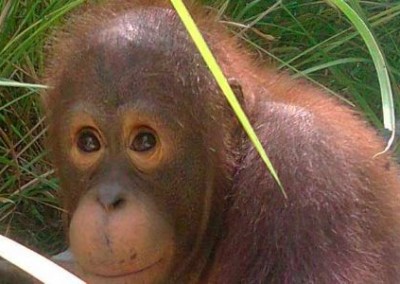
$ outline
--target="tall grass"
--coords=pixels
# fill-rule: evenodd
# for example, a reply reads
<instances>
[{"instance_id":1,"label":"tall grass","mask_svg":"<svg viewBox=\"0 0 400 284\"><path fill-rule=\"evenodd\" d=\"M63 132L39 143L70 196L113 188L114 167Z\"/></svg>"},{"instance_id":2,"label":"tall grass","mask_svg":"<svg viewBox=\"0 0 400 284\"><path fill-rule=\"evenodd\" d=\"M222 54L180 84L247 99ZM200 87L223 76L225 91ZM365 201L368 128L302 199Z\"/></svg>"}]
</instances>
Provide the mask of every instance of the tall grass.
<instances>
[{"instance_id":1,"label":"tall grass","mask_svg":"<svg viewBox=\"0 0 400 284\"><path fill-rule=\"evenodd\" d=\"M51 253L57 251L62 245L63 237L55 195L57 184L52 168L46 158L46 152L43 146L43 139L45 131L42 118L38 104L38 88L31 85L19 87L17 83L37 83L44 59L43 48L45 41L52 27L56 25L65 14L84 1L80 0L70 1L66 0L48 1L40 0L36 1L30 0L17 1L13 0L0 0L0 232L22 241L26 244Z\"/></svg>"},{"instance_id":2,"label":"tall grass","mask_svg":"<svg viewBox=\"0 0 400 284\"><path fill-rule=\"evenodd\" d=\"M17 83L35 84L40 76L45 56L43 49L45 39L66 14L81 4L84 0L0 0L0 233L6 234L42 251L54 254L63 244L62 232L56 198L57 182L43 146L44 128L38 105L38 91L41 86L29 85L22 87ZM382 107L379 83L370 53L364 42L347 18L333 6L324 1L311 1L234 0L228 1L202 0L213 9L218 10L222 21L255 52L261 60L267 61L282 70L288 70L295 76L304 76L319 85L332 95L338 96L346 104L362 111L371 124L382 132ZM400 106L399 92L400 72L400 4L395 1L348 1L361 18L367 23L378 43L386 62L394 91L396 109Z\"/></svg>"}]
</instances>

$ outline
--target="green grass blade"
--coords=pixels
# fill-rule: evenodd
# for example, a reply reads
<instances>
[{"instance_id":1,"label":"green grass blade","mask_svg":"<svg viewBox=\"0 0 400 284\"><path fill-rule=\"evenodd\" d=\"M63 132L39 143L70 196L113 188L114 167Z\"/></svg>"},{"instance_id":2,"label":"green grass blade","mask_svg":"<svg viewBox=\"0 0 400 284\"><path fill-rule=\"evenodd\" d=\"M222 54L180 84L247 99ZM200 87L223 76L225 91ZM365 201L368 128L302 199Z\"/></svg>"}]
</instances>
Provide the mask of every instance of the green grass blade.
<instances>
[{"instance_id":1,"label":"green grass blade","mask_svg":"<svg viewBox=\"0 0 400 284\"><path fill-rule=\"evenodd\" d=\"M176 10L188 32L192 38L203 58L217 82L237 116L244 129L269 170L271 174L279 186L285 198L287 198L286 193L281 183L275 170L254 130L240 105L216 60L192 18L185 6L181 0L170 0Z\"/></svg>"},{"instance_id":2,"label":"green grass blade","mask_svg":"<svg viewBox=\"0 0 400 284\"><path fill-rule=\"evenodd\" d=\"M388 130L392 131L392 135L385 150L386 151L392 145L395 135L395 118L393 96L390 80L384 56L372 32L364 21L361 16L356 13L344 0L327 0L331 3L338 7L347 17L350 20L362 37L370 53L374 63L377 73L381 91L384 126Z\"/></svg>"}]
</instances>

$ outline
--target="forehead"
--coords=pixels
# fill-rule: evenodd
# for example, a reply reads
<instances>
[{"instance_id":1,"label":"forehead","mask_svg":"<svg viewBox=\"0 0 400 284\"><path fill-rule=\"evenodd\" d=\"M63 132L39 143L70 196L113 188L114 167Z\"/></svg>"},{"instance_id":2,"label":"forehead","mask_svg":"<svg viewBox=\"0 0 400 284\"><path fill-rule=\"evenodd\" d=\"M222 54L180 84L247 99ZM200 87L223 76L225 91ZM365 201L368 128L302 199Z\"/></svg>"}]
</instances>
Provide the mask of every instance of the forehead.
<instances>
[{"instance_id":1,"label":"forehead","mask_svg":"<svg viewBox=\"0 0 400 284\"><path fill-rule=\"evenodd\" d=\"M114 107L124 105L146 104L147 100L156 101L158 106L164 104L168 107L179 102L177 98L185 95L185 101L191 101L190 93L193 92L194 84L198 79L200 60L196 50L176 15L174 11L164 8L146 8L126 12L98 27L94 27L90 33L73 39L76 43L77 49L68 60L68 65L62 76L60 89L64 98L68 98L72 101L77 99L97 102L101 102L105 106Z\"/></svg>"},{"instance_id":2,"label":"forehead","mask_svg":"<svg viewBox=\"0 0 400 284\"><path fill-rule=\"evenodd\" d=\"M169 9L152 7L148 7L124 13L106 23L103 27L99 28L85 39L88 49L86 50L87 56L92 56L97 61L98 69L108 70L119 75L123 75L132 70L139 71L153 71L153 73L160 73L169 69L173 68L177 65L176 61L189 60L188 51L195 52L186 32L180 22L176 17L175 12Z\"/></svg>"},{"instance_id":3,"label":"forehead","mask_svg":"<svg viewBox=\"0 0 400 284\"><path fill-rule=\"evenodd\" d=\"M159 46L163 46L165 51L170 51L179 47L184 42L189 41L187 34L176 14L173 10L165 8L153 7L146 7L124 12L106 22L102 27L96 28L95 32L91 33L90 38L91 42L120 47L133 46L140 47L149 51L160 50Z\"/></svg>"}]
</instances>

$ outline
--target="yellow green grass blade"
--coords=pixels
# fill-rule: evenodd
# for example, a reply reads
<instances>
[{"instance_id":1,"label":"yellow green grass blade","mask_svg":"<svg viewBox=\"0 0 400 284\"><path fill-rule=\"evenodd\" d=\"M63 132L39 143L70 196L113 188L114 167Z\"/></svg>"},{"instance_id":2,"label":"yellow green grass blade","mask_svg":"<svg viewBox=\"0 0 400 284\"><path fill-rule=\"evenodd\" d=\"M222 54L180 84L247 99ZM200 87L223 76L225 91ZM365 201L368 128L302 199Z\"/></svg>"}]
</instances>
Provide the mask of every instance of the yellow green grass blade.
<instances>
[{"instance_id":1,"label":"yellow green grass blade","mask_svg":"<svg viewBox=\"0 0 400 284\"><path fill-rule=\"evenodd\" d=\"M222 91L226 97L227 100L236 114L241 124L263 160L271 174L279 186L285 198L287 198L286 193L271 162L268 157L262 145L237 99L221 69L199 30L189 12L181 0L171 0L172 5L173 5L192 39L217 82Z\"/></svg>"}]
</instances>

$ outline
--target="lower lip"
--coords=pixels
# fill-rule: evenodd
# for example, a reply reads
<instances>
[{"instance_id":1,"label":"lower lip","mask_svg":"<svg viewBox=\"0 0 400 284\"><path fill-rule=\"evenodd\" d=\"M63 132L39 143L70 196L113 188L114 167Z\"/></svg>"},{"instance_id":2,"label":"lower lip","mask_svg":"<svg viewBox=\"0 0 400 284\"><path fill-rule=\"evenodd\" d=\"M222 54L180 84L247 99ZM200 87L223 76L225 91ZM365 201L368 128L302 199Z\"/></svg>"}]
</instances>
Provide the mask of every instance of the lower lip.
<instances>
[{"instance_id":1,"label":"lower lip","mask_svg":"<svg viewBox=\"0 0 400 284\"><path fill-rule=\"evenodd\" d=\"M102 278L108 278L110 279L115 278L120 278L135 275L150 269L155 266L159 264L162 260L161 258L160 260L159 260L148 266L141 269L137 270L133 272L123 273L125 274L112 275L94 274L95 275Z\"/></svg>"}]
</instances>

